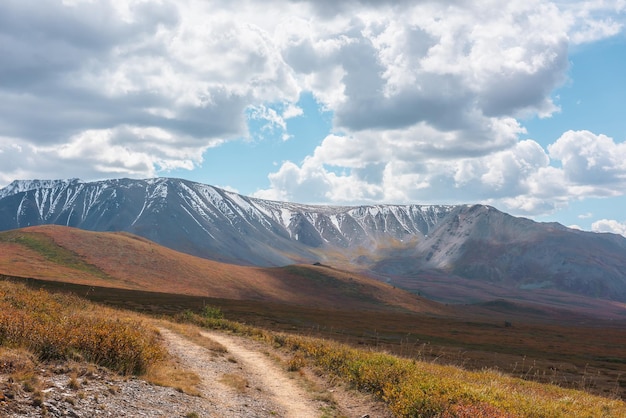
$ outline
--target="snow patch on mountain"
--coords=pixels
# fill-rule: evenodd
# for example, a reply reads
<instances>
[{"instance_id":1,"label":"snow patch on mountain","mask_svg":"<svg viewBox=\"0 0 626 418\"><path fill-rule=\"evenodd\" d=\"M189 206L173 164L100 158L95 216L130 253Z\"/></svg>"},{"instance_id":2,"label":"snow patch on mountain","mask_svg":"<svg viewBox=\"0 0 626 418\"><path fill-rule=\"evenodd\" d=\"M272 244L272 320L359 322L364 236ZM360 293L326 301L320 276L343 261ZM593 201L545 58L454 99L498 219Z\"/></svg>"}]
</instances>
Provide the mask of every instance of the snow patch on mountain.
<instances>
[{"instance_id":1,"label":"snow patch on mountain","mask_svg":"<svg viewBox=\"0 0 626 418\"><path fill-rule=\"evenodd\" d=\"M0 189L0 199L9 196L32 190L41 189L53 189L64 188L70 185L80 183L78 178L64 180L60 179L54 180L16 180L14 181L4 188Z\"/></svg>"}]
</instances>

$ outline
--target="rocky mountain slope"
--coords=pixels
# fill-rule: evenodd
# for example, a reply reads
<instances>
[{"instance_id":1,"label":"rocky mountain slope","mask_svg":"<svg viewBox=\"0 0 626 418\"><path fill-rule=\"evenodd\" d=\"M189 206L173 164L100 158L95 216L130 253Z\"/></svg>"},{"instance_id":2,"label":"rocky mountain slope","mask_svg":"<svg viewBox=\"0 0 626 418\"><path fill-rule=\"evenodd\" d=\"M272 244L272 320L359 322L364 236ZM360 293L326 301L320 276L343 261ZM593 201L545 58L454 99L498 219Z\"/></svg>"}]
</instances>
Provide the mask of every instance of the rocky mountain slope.
<instances>
[{"instance_id":1,"label":"rocky mountain slope","mask_svg":"<svg viewBox=\"0 0 626 418\"><path fill-rule=\"evenodd\" d=\"M320 256L317 250L321 248L353 249L358 248L374 249L382 243L422 237L454 208L449 206L392 206L340 207L315 206L255 199L210 186L183 180L161 178L146 180L130 180L126 179L84 183L78 180L32 181L16 181L0 191L0 230L4 230L44 224L56 224L96 231L126 231L142 236L163 245L201 257L241 264L270 266L291 264L295 261L317 261Z\"/></svg>"},{"instance_id":2,"label":"rocky mountain slope","mask_svg":"<svg viewBox=\"0 0 626 418\"><path fill-rule=\"evenodd\" d=\"M159 178L146 180L121 179L87 183L78 180L16 181L0 191L0 231L42 224L59 224L97 231L127 231L180 251L210 259L244 265L268 266L318 262L350 264L387 278L402 277L403 282L434 274L520 290L552 289L588 296L626 302L626 238L611 234L598 234L573 230L554 223L545 224L511 216L485 205L433 206L407 205L387 205L344 207L319 206L255 199L207 185L176 179Z\"/></svg>"},{"instance_id":3,"label":"rocky mountain slope","mask_svg":"<svg viewBox=\"0 0 626 418\"><path fill-rule=\"evenodd\" d=\"M487 206L476 205L469 207L457 207L448 216L429 236L412 247L401 251L389 251L372 269L381 273L407 277L430 273L443 273L475 281L480 281L506 288L526 290L555 289L596 298L626 302L626 239L616 234L600 234L570 229L556 223L537 223L525 218L514 217Z\"/></svg>"}]
</instances>

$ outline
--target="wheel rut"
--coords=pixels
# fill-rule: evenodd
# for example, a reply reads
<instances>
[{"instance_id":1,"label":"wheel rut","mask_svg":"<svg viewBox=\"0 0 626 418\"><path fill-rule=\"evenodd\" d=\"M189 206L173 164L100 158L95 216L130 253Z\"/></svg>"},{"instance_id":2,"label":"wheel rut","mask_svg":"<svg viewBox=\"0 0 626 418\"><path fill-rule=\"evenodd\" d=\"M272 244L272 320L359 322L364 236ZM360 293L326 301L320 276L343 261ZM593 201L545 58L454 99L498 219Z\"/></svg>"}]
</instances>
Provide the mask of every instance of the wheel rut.
<instances>
[{"instance_id":1,"label":"wheel rut","mask_svg":"<svg viewBox=\"0 0 626 418\"><path fill-rule=\"evenodd\" d=\"M320 417L322 413L323 402L313 400L312 395L272 359L268 355L253 348L249 348L250 343L247 339L211 331L202 331L201 335L223 346L227 352L220 355L189 340L165 328L161 328L160 332L166 342L171 353L179 359L183 366L200 376L202 383L200 389L203 398L207 400L207 411L202 411L202 416L218 417L295 417L299 418Z\"/></svg>"}]
</instances>

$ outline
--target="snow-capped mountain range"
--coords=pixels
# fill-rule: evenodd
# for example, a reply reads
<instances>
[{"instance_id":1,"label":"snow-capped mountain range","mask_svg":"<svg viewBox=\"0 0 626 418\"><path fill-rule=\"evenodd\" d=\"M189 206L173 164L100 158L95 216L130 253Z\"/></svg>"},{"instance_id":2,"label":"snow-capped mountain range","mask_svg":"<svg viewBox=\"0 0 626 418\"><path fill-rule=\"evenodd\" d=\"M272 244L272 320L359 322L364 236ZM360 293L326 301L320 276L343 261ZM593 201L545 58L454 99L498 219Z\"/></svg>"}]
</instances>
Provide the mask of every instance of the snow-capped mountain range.
<instances>
[{"instance_id":1,"label":"snow-capped mountain range","mask_svg":"<svg viewBox=\"0 0 626 418\"><path fill-rule=\"evenodd\" d=\"M351 207L316 206L254 199L208 185L177 179L159 178L144 180L121 179L86 183L78 180L47 180L15 181L0 191L0 229L11 229L43 224L57 224L98 231L128 231L151 239L159 243L197 255L241 264L268 265L288 264L300 258L306 262L320 258L310 250L326 246L341 248L360 247L375 248L380 240L401 240L424 236L455 207L449 206L386 205Z\"/></svg>"},{"instance_id":2,"label":"snow-capped mountain range","mask_svg":"<svg viewBox=\"0 0 626 418\"><path fill-rule=\"evenodd\" d=\"M432 206L410 205L381 205L348 207L307 205L256 199L207 185L179 179L159 178L143 180L119 179L84 183L78 179L17 181L0 190L0 231L43 224L56 224L97 231L124 231L136 234L174 249L218 261L259 266L283 265L301 262L345 262L376 273L407 278L433 272L520 288L549 288L626 302L626 238L611 234L597 234L569 229L558 224L545 224L511 216L485 205Z\"/></svg>"}]
</instances>

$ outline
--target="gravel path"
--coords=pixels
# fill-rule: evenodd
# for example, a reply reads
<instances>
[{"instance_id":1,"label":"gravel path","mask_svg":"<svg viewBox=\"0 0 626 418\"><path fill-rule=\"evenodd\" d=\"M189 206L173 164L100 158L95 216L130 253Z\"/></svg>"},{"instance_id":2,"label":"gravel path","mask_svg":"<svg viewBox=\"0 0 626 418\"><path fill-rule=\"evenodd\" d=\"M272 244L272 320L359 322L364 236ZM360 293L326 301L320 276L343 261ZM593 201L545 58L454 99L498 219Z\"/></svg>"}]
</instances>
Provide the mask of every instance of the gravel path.
<instances>
[{"instance_id":1,"label":"gravel path","mask_svg":"<svg viewBox=\"0 0 626 418\"><path fill-rule=\"evenodd\" d=\"M195 416L204 417L221 416L217 414L206 414L201 411L209 410L211 404L201 397L187 395L172 388L156 386L135 378L128 379L101 368L93 369L89 366L75 378L62 367L46 366L38 370L37 378L46 389L42 390L43 400L38 402L35 394L12 382L9 375L0 375L0 417L15 418L69 417L74 418L115 417L161 417L166 418Z\"/></svg>"}]
</instances>

